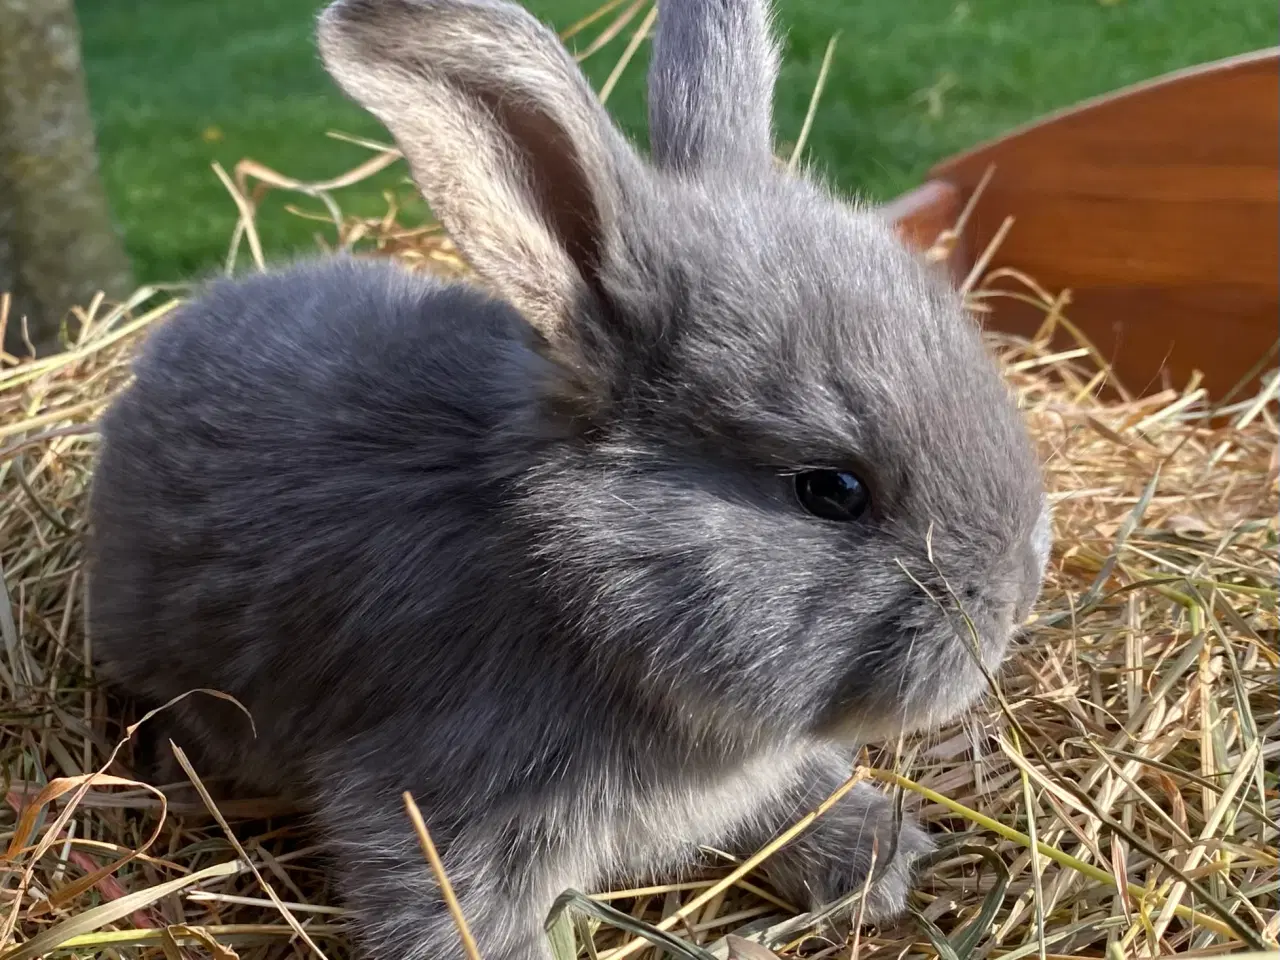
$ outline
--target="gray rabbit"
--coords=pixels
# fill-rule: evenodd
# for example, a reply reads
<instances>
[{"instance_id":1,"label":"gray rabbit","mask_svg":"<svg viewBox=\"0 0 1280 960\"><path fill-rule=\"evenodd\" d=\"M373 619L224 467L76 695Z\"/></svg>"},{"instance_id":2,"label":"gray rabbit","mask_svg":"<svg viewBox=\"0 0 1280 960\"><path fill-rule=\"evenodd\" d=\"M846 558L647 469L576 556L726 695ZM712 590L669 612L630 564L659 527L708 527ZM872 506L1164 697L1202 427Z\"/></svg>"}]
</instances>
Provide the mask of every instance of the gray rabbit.
<instances>
[{"instance_id":1,"label":"gray rabbit","mask_svg":"<svg viewBox=\"0 0 1280 960\"><path fill-rule=\"evenodd\" d=\"M213 284L155 331L136 359L136 380L106 414L91 506L90 632L103 674L147 704L203 687L233 694L255 718L214 697L187 697L172 712L172 734L204 774L232 774L244 789L288 791L311 805L335 855L337 880L368 956L441 960L461 956L459 940L418 849L400 798L409 789L422 807L485 960L549 957L542 922L562 890L680 875L697 862L699 844L749 855L847 777L857 745L946 722L978 698L1038 594L1050 541L1039 465L1013 401L958 296L897 241L891 227L773 162L770 101L778 62L765 0L663 0L650 79L652 158L644 160L617 130L555 35L518 6L498 0L337 0L318 22L321 57L342 88L390 128L431 206L486 282L487 291L410 274L392 264L341 257ZM780 894L807 907L861 888L875 850L878 864L865 915L883 921L901 912L928 836L863 785L767 864Z\"/></svg>"}]
</instances>

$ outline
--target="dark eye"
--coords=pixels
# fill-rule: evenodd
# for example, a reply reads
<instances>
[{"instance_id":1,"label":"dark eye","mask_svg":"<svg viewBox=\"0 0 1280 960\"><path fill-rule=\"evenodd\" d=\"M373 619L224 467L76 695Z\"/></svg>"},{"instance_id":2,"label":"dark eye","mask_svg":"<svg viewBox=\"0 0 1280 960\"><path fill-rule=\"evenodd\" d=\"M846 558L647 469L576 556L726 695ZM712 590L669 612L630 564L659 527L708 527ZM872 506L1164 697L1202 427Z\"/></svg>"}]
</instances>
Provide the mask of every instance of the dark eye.
<instances>
[{"instance_id":1,"label":"dark eye","mask_svg":"<svg viewBox=\"0 0 1280 960\"><path fill-rule=\"evenodd\" d=\"M870 503L870 493L866 485L854 474L846 471L826 470L815 470L798 473L794 478L796 495L803 508L814 516L827 520L844 522L857 520L866 510Z\"/></svg>"}]
</instances>

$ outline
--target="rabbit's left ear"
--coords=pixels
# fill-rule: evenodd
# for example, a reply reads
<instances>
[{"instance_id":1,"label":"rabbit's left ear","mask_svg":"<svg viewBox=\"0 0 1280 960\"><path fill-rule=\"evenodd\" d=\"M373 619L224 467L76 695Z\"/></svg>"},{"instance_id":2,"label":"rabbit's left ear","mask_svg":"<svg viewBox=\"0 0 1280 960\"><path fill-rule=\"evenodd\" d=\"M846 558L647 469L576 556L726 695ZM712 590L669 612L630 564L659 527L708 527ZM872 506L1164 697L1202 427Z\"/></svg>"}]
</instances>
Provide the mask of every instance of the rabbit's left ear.
<instances>
[{"instance_id":1,"label":"rabbit's left ear","mask_svg":"<svg viewBox=\"0 0 1280 960\"><path fill-rule=\"evenodd\" d=\"M622 177L637 175L640 161L614 126L577 66L554 34L519 6L499 0L338 0L321 13L317 36L324 65L348 95L376 116L392 133L432 210L473 266L552 343L573 337L571 317L596 289L606 243L620 215Z\"/></svg>"}]
</instances>

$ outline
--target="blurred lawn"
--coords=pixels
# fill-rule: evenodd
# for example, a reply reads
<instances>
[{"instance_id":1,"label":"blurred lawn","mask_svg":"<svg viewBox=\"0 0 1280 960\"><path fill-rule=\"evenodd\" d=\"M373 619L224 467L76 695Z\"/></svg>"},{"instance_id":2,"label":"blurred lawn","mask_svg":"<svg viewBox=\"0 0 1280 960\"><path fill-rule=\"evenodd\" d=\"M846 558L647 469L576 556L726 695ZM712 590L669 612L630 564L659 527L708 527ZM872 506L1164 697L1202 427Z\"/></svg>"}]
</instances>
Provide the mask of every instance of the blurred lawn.
<instances>
[{"instance_id":1,"label":"blurred lawn","mask_svg":"<svg viewBox=\"0 0 1280 960\"><path fill-rule=\"evenodd\" d=\"M935 160L1054 108L1183 66L1277 43L1280 18L1275 0L969 0L779 0L779 19L787 34L777 108L777 136L783 142L797 134L828 38L841 34L810 145L811 158L844 189L884 199L912 185ZM325 137L330 129L386 139L377 124L341 97L321 69L312 45L311 24L319 0L79 0L84 53L108 189L142 279L176 280L220 263L234 222L234 207L209 166L216 159L228 169L245 156L302 179L332 176L368 156L366 150ZM314 226L284 212L278 199L262 215L264 241L276 253L312 247ZM632 135L644 135L643 54L635 59L609 105ZM528 0L532 10L561 29L592 10L601 0ZM400 182L399 167L356 196L339 195L344 205L374 213L384 209L378 190ZM593 82L601 83L624 46L626 34L587 63Z\"/></svg>"}]
</instances>

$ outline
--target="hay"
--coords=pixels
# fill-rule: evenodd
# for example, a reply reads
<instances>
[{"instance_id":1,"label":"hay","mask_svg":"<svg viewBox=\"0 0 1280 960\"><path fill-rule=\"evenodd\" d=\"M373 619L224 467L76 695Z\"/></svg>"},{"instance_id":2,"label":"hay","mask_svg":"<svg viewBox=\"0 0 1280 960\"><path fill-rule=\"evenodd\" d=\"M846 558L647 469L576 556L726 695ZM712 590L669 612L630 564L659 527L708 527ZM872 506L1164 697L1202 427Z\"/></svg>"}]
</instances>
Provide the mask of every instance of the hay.
<instances>
[{"instance_id":1,"label":"hay","mask_svg":"<svg viewBox=\"0 0 1280 960\"><path fill-rule=\"evenodd\" d=\"M742 865L728 864L696 882L567 899L556 937L602 954L639 956L631 937L662 927L720 957L753 949L725 935L752 937L783 956L900 957L1214 956L1243 949L1274 951L1280 928L1277 887L1278 630L1277 625L1277 376L1269 374L1258 391L1213 411L1197 384L1141 399L1117 392L1091 347L1057 348L1072 331L1059 298L1008 271L988 270L969 285L974 307L1011 294L1042 304L1047 325L1033 341L991 336L1043 452L1056 510L1056 547L1043 601L988 705L946 731L866 753L856 776L876 780L949 841L920 884L914 914L894 930L863 930L846 945L828 945ZM272 957L345 953L340 909L332 903L315 839L299 819L269 799L224 804L214 817L202 802L170 802L156 789L129 779L124 710L94 683L81 621L83 502L94 450L93 421L127 377L126 364L140 337L175 305L171 292L146 287L121 306L92 303L69 324L65 354L0 366L0 720L6 779L0 827L0 960L46 955ZM332 245L395 257L411 267L458 275L465 268L439 229L398 225L394 197L382 219L345 217L333 195L399 159L393 151L371 143L372 160L330 183L303 184L247 161L226 179L243 214L228 262L257 245L253 219L268 190L294 190L312 205L299 213L328 222ZM616 1L611 40L642 7Z\"/></svg>"}]
</instances>

